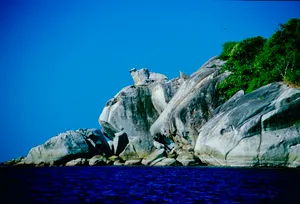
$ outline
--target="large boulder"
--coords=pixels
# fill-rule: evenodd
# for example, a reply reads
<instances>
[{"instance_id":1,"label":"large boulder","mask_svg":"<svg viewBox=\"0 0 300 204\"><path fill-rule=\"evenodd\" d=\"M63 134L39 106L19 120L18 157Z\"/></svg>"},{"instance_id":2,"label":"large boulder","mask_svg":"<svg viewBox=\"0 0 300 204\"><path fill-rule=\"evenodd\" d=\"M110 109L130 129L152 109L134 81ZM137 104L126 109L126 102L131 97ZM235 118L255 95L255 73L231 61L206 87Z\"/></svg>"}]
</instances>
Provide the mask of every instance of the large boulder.
<instances>
[{"instance_id":1,"label":"large boulder","mask_svg":"<svg viewBox=\"0 0 300 204\"><path fill-rule=\"evenodd\" d=\"M97 154L103 154L110 155L111 153L110 149L104 136L100 130L94 129L80 129L76 131L76 132L72 130L62 133L50 139L43 144L38 146L31 149L28 154L24 161L27 164L38 164L43 163L48 164L53 163L57 165L65 164L69 161L79 158L89 158Z\"/></svg>"},{"instance_id":2,"label":"large boulder","mask_svg":"<svg viewBox=\"0 0 300 204\"><path fill-rule=\"evenodd\" d=\"M132 70L131 74L139 79L134 78L135 85L125 87L113 98L107 102L99 118L99 122L102 127L103 133L109 138L113 140L117 132L124 131L130 138L136 137L143 141L147 141L154 142L149 130L151 126L159 116L178 89L184 80L178 78L168 81L167 82L165 76L147 71L145 68L141 70ZM138 75L133 74L138 72ZM152 153L150 151L146 154Z\"/></svg>"},{"instance_id":3,"label":"large boulder","mask_svg":"<svg viewBox=\"0 0 300 204\"><path fill-rule=\"evenodd\" d=\"M203 126L200 131L195 148L195 152L202 162L211 165L234 166L284 166L295 167L300 166L299 159L300 129L300 89L291 88L284 84L277 82L265 86L255 91L245 95L241 92L237 93L234 97L215 110L216 115Z\"/></svg>"},{"instance_id":4,"label":"large boulder","mask_svg":"<svg viewBox=\"0 0 300 204\"><path fill-rule=\"evenodd\" d=\"M123 151L124 152L121 152L119 156L122 160L126 161L127 160L135 160L142 159L149 155L150 153L154 151L155 148L152 141L150 140L145 139L145 140L139 137L131 137L133 138L129 138L129 142Z\"/></svg>"},{"instance_id":5,"label":"large boulder","mask_svg":"<svg viewBox=\"0 0 300 204\"><path fill-rule=\"evenodd\" d=\"M113 98L107 102L99 118L99 122L102 127L103 132L108 138L113 139L115 133L122 131L126 132L128 136L137 136L141 137L149 135L149 131L150 127L167 105L182 83L180 79L177 78L169 81L156 80L140 86L134 85L125 87Z\"/></svg>"},{"instance_id":6,"label":"large boulder","mask_svg":"<svg viewBox=\"0 0 300 204\"><path fill-rule=\"evenodd\" d=\"M155 136L160 142L165 143L165 141L160 141L165 137L170 137L176 144L186 142L182 145L194 147L199 133L199 129L213 116L214 109L224 102L223 98L219 96L217 89L218 84L227 77L229 76L229 72L221 73L221 67L225 62L214 57L204 64L199 70L192 74L189 78L185 77L185 80L176 93L165 107L159 117L150 128L151 135ZM214 68L208 67L206 66L211 66L211 64L215 64Z\"/></svg>"}]
</instances>

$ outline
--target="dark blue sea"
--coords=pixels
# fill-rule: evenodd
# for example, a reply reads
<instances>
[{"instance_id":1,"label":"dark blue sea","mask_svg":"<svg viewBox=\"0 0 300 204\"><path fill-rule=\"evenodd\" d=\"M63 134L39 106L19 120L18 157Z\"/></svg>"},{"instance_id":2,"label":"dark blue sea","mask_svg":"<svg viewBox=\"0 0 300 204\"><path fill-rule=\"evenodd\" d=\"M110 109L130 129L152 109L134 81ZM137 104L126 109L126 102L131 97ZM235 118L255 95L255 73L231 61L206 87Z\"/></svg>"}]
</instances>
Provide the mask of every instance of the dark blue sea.
<instances>
[{"instance_id":1,"label":"dark blue sea","mask_svg":"<svg viewBox=\"0 0 300 204\"><path fill-rule=\"evenodd\" d=\"M0 168L1 186L0 194L2 203L300 203L300 169L270 169L224 168L200 167L144 167L100 166L98 167L55 167L25 168Z\"/></svg>"}]
</instances>

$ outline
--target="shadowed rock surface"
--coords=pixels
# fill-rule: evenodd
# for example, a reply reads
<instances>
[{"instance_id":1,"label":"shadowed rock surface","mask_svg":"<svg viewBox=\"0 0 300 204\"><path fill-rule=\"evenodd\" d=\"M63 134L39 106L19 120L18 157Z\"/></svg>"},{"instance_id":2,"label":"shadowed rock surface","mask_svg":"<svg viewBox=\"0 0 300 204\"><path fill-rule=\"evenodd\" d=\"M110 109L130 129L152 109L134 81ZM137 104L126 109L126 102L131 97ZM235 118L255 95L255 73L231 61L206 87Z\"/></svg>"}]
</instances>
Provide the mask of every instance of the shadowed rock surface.
<instances>
[{"instance_id":1,"label":"shadowed rock surface","mask_svg":"<svg viewBox=\"0 0 300 204\"><path fill-rule=\"evenodd\" d=\"M123 131L120 132L115 134L115 136L113 140L114 152L115 155L119 155L124 149L129 142L127 134Z\"/></svg>"}]
</instances>

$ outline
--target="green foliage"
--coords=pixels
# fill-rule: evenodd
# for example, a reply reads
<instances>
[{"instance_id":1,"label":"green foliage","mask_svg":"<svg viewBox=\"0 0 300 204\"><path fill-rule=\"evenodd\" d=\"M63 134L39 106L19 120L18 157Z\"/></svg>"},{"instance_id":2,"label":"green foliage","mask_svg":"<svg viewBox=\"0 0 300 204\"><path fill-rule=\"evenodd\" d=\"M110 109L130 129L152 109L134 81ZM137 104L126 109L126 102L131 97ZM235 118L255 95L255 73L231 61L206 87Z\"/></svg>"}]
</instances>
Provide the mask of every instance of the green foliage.
<instances>
[{"instance_id":1,"label":"green foliage","mask_svg":"<svg viewBox=\"0 0 300 204\"><path fill-rule=\"evenodd\" d=\"M262 71L266 71L270 73L271 81L285 81L294 84L299 85L299 81L300 59L300 19L292 18L285 24L280 24L278 30L273 34L264 47L264 52L262 52L260 56L258 56L256 64L257 68Z\"/></svg>"},{"instance_id":2,"label":"green foliage","mask_svg":"<svg viewBox=\"0 0 300 204\"><path fill-rule=\"evenodd\" d=\"M238 42L225 42L223 45L223 50L219 57L219 58L223 60L227 60L228 59L233 48L237 43Z\"/></svg>"},{"instance_id":3,"label":"green foliage","mask_svg":"<svg viewBox=\"0 0 300 204\"><path fill-rule=\"evenodd\" d=\"M245 90L249 90L249 84L251 90L253 86L250 82L253 77L256 73L254 67L254 63L256 55L262 51L266 39L262 37L258 36L259 37L254 37L246 39L240 42L235 44L230 53L228 59L226 63L223 67L223 71L227 70L233 73L219 85L219 90L223 96L224 95L227 100L235 93L241 89Z\"/></svg>"},{"instance_id":4,"label":"green foliage","mask_svg":"<svg viewBox=\"0 0 300 204\"><path fill-rule=\"evenodd\" d=\"M300 19L292 18L285 24L280 24L278 29L268 40L260 36L256 37L248 38L240 42L230 42L224 43L222 52L219 58L227 61L223 67L223 71L229 71L233 73L219 85L219 91L227 100L235 93L241 89L248 93L264 85L277 81L284 81L290 84L300 86Z\"/></svg>"}]
</instances>

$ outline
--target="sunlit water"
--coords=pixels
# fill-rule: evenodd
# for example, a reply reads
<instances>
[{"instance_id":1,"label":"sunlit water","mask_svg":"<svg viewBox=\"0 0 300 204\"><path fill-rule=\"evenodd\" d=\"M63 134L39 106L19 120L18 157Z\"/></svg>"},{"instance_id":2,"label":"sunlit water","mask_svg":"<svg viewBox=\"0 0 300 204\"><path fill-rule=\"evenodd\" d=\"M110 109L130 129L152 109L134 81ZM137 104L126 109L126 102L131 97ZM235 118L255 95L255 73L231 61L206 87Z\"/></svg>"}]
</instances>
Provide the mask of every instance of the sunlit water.
<instances>
[{"instance_id":1,"label":"sunlit water","mask_svg":"<svg viewBox=\"0 0 300 204\"><path fill-rule=\"evenodd\" d=\"M61 167L51 168L47 167L37 168L0 168L1 184L0 196L3 203L279 203L300 203L300 169L260 169L226 168L190 167L122 167L118 166L104 167Z\"/></svg>"}]
</instances>

